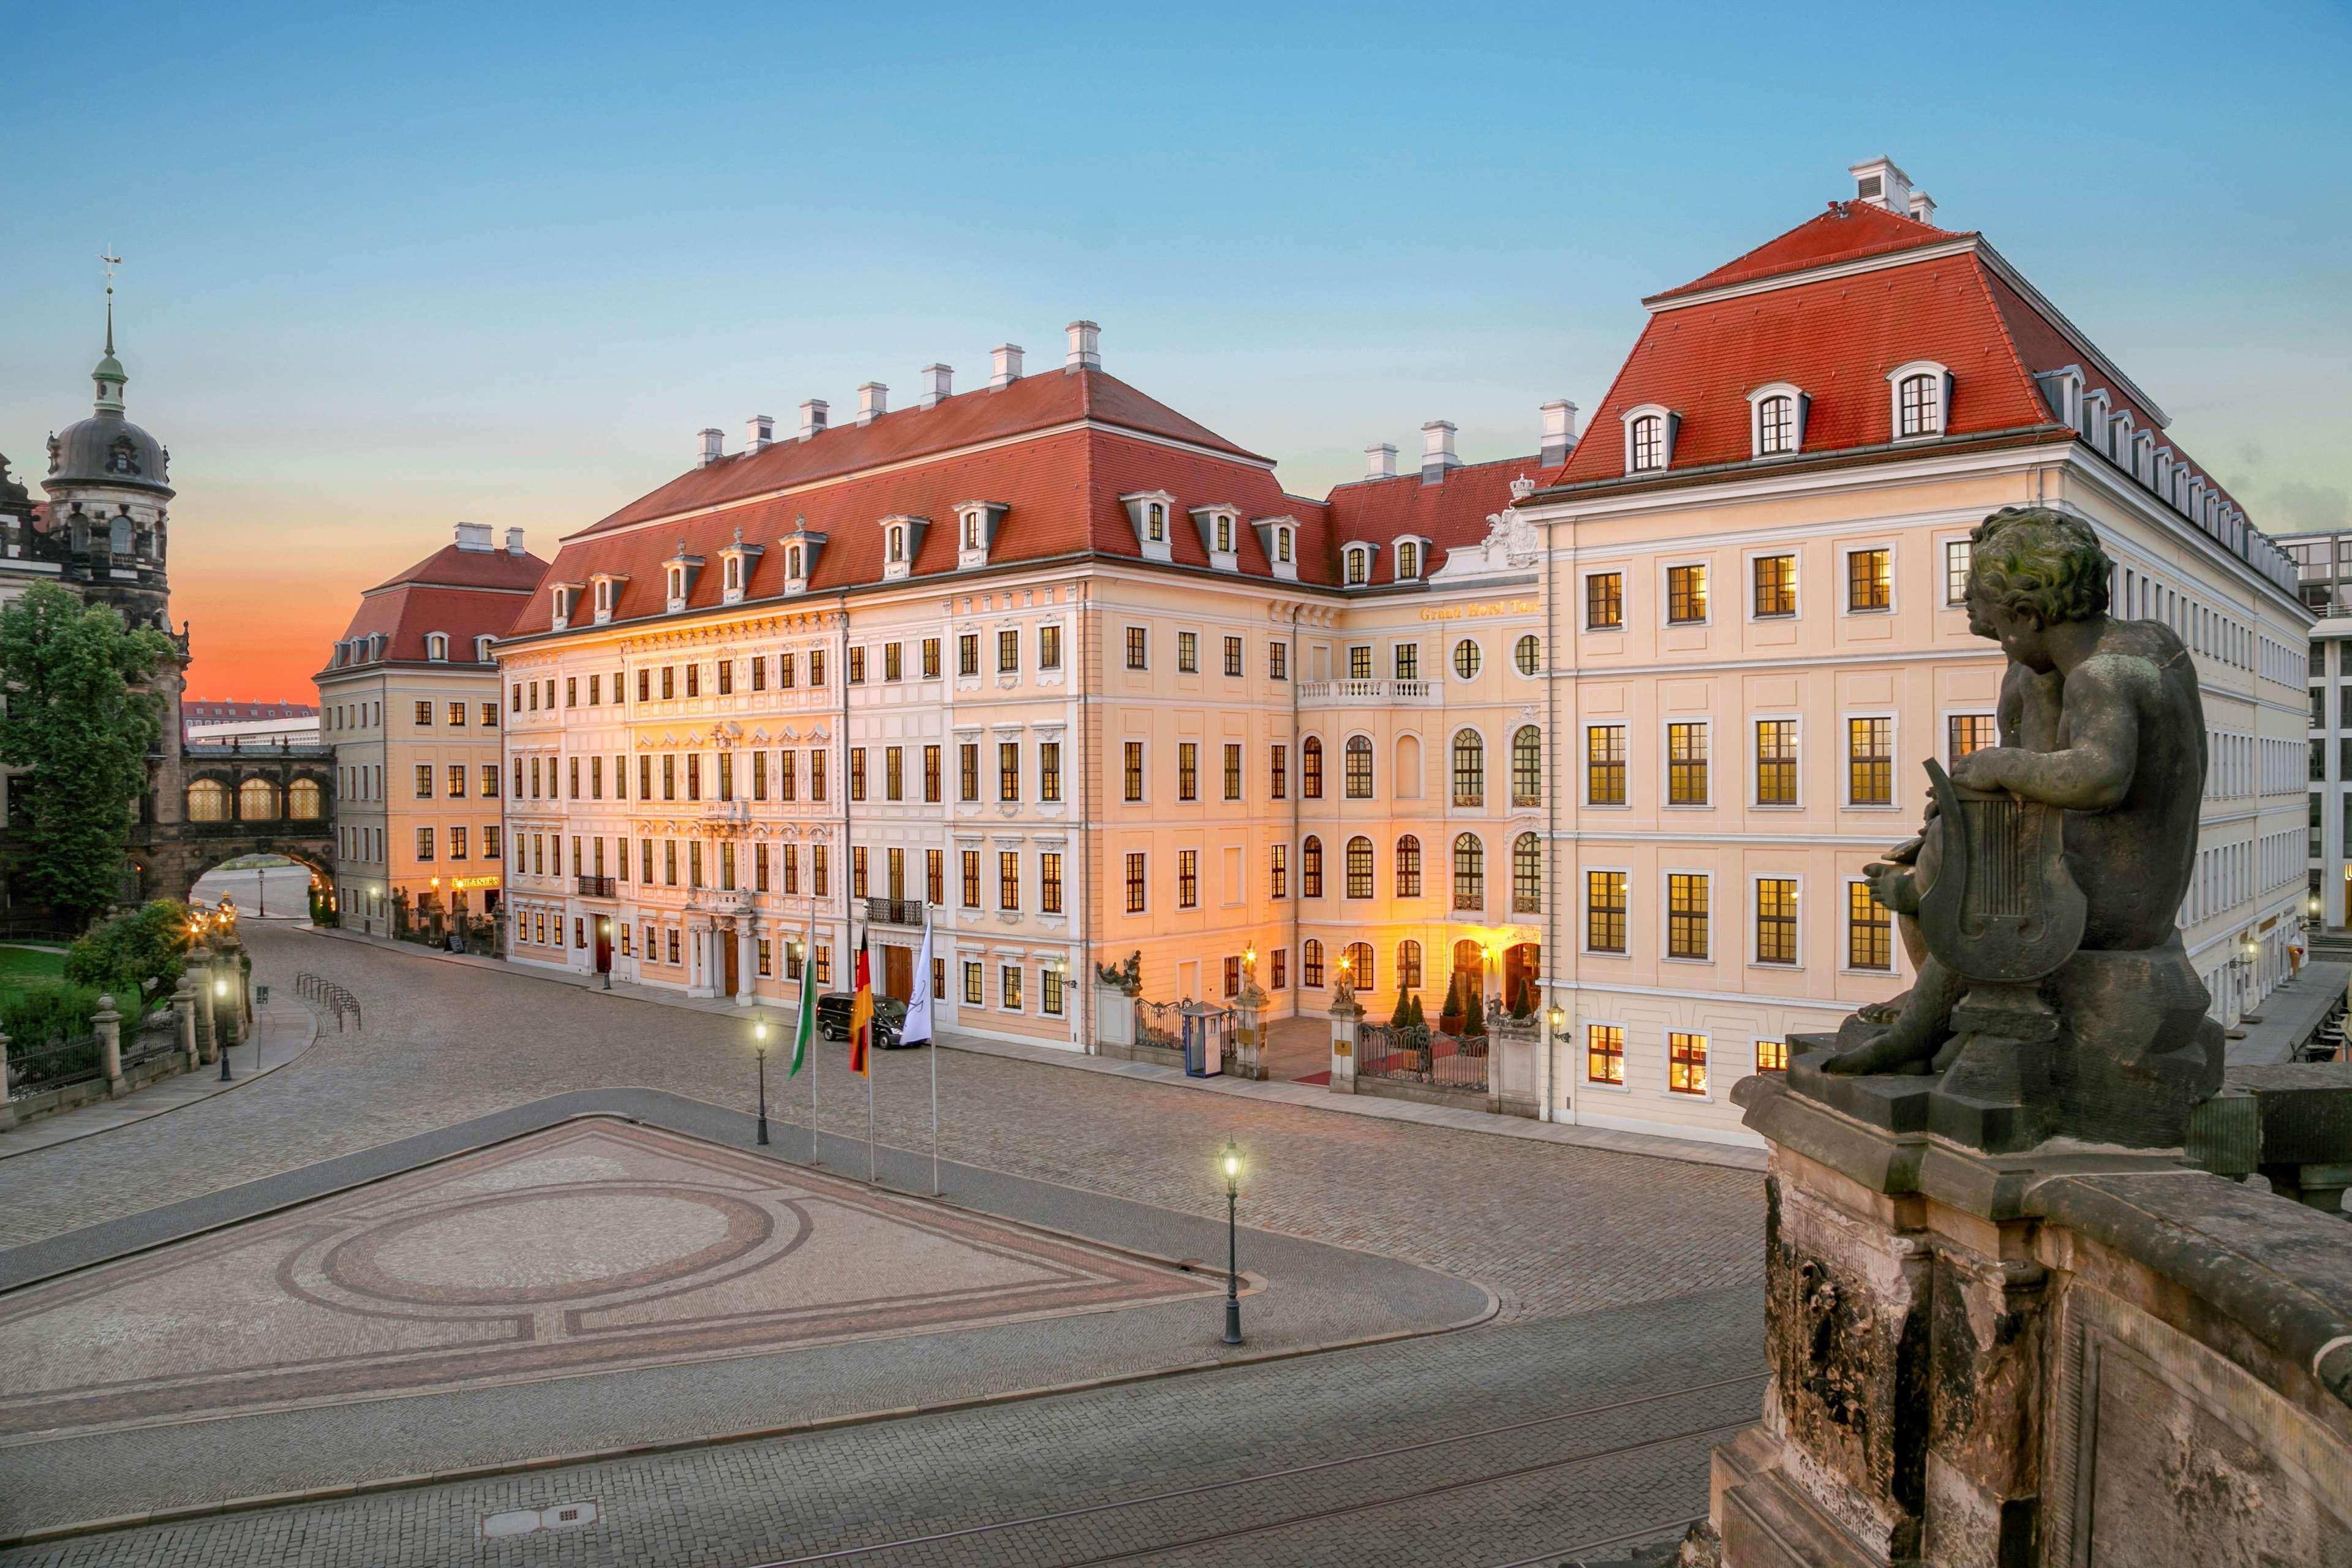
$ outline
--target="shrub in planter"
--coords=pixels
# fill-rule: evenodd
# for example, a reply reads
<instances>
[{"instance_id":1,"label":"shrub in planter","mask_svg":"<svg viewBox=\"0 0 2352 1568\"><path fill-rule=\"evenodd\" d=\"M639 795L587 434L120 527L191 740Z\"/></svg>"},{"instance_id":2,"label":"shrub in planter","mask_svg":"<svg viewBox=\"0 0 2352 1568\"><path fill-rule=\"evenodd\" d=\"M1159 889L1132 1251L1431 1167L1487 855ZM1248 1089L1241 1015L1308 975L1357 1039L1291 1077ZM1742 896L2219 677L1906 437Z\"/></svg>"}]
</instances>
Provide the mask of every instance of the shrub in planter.
<instances>
[{"instance_id":1,"label":"shrub in planter","mask_svg":"<svg viewBox=\"0 0 2352 1568\"><path fill-rule=\"evenodd\" d=\"M1460 1035L1464 1021L1463 990L1459 973L1449 977L1449 984L1444 1001L1442 1005L1439 1027L1442 1032L1451 1035Z\"/></svg>"},{"instance_id":2,"label":"shrub in planter","mask_svg":"<svg viewBox=\"0 0 2352 1568\"><path fill-rule=\"evenodd\" d=\"M1465 1037L1483 1037L1487 1032L1483 998L1476 988L1473 987L1469 991L1464 1027L1458 1032Z\"/></svg>"},{"instance_id":3,"label":"shrub in planter","mask_svg":"<svg viewBox=\"0 0 2352 1568\"><path fill-rule=\"evenodd\" d=\"M1427 1025L1420 996L1416 994L1411 997L1409 1014L1406 1021L1408 1026L1425 1028Z\"/></svg>"}]
</instances>

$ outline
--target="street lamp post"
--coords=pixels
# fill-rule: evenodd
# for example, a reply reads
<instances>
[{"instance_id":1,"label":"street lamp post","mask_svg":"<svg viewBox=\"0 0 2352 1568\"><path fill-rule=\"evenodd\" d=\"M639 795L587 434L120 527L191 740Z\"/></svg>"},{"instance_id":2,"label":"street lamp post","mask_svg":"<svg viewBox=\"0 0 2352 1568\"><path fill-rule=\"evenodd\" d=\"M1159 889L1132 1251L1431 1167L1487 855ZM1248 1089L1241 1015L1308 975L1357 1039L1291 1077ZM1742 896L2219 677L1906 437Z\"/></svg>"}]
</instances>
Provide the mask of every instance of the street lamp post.
<instances>
[{"instance_id":1,"label":"street lamp post","mask_svg":"<svg viewBox=\"0 0 2352 1568\"><path fill-rule=\"evenodd\" d=\"M1231 1136L1222 1157L1222 1167L1225 1179L1228 1200L1228 1233L1229 1237L1228 1285L1223 1341L1227 1345L1241 1345L1244 1342L1241 1330L1237 1284L1237 1207L1238 1184L1243 1163L1241 1153Z\"/></svg>"},{"instance_id":2,"label":"street lamp post","mask_svg":"<svg viewBox=\"0 0 2352 1568\"><path fill-rule=\"evenodd\" d=\"M753 1030L758 1062L759 1102L756 1142L761 1145L769 1145L770 1138L765 1095L765 1079L764 1068L768 1027L765 1020L755 1023Z\"/></svg>"}]
</instances>

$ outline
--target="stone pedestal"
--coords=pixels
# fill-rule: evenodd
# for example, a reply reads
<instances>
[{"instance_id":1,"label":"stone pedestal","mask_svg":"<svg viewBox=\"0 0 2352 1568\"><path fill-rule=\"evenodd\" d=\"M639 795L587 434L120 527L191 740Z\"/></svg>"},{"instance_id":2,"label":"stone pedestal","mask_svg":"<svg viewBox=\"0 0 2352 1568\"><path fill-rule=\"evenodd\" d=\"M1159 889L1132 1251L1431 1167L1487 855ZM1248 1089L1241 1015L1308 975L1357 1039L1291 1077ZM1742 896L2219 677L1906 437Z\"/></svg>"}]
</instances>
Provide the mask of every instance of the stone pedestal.
<instances>
[{"instance_id":1,"label":"stone pedestal","mask_svg":"<svg viewBox=\"0 0 2352 1568\"><path fill-rule=\"evenodd\" d=\"M194 988L184 970L172 1001L181 1048L184 1057L187 1070L193 1071L200 1063L200 1052L197 1037Z\"/></svg>"},{"instance_id":2,"label":"stone pedestal","mask_svg":"<svg viewBox=\"0 0 2352 1568\"><path fill-rule=\"evenodd\" d=\"M2032 1194L2053 1177L2186 1173L2179 1154L2054 1141L2025 1153L1991 1153L1962 1147L1935 1130L1925 1079L1914 1090L1891 1079L1826 1079L1853 1112L1804 1093L1808 1068L1817 1082L1820 1038L1799 1037L1801 1068L1747 1079L1734 1091L1750 1126L1770 1141L1767 1227L1768 1360L1771 1377L1762 1422L1714 1457L1710 1492L1725 1568L1876 1568L1916 1563L1945 1568L2031 1568L2041 1557L2053 1296Z\"/></svg>"},{"instance_id":3,"label":"stone pedestal","mask_svg":"<svg viewBox=\"0 0 2352 1568\"><path fill-rule=\"evenodd\" d=\"M1331 1068L1329 1088L1335 1092L1353 1094L1360 1026L1364 1010L1349 996L1333 1001L1327 1013L1331 1031L1330 1060Z\"/></svg>"},{"instance_id":4,"label":"stone pedestal","mask_svg":"<svg viewBox=\"0 0 2352 1568\"><path fill-rule=\"evenodd\" d=\"M120 1034L121 1016L115 1009L114 999L110 994L100 994L98 1010L91 1017L99 1045L110 1098L120 1097L130 1090L122 1073Z\"/></svg>"}]
</instances>

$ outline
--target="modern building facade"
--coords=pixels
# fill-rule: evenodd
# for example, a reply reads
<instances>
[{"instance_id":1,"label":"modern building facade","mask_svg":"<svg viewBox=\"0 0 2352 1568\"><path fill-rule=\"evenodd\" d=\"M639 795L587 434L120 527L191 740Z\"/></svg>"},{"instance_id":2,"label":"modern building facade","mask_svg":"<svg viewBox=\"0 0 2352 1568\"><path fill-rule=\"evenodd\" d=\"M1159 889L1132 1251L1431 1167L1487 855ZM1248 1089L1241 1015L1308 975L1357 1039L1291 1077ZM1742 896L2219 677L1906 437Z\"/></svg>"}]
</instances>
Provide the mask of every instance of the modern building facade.
<instances>
[{"instance_id":1,"label":"modern building facade","mask_svg":"<svg viewBox=\"0 0 2352 1568\"><path fill-rule=\"evenodd\" d=\"M2304 603L2317 619L2311 632L2308 669L2306 919L2315 929L2339 932L2352 923L2352 531L2324 531L2281 536L2279 542L2295 562Z\"/></svg>"},{"instance_id":2,"label":"modern building facade","mask_svg":"<svg viewBox=\"0 0 2352 1568\"><path fill-rule=\"evenodd\" d=\"M2089 522L2116 563L2114 613L2167 622L2196 658L2208 732L2207 793L2195 885L2178 920L2218 1016L2231 1023L2282 978L2304 893L2304 652L2310 625L2291 563L2209 475L2167 440L2163 411L1980 236L1940 228L1900 170L1884 160L1854 167L1855 195L1748 255L1646 301L1652 316L1575 454L1519 510L1544 540L1548 732L1558 815L1551 827L1548 986L1569 1020L1549 1074L1552 1114L1600 1125L1726 1137L1738 1126L1727 1092L1746 1073L1780 1065L1791 1032L1829 1030L1858 1005L1892 995L1913 978L1899 934L1862 879L1864 866L1917 829L1925 791L1919 763L1995 743L2001 655L1969 631L1963 605L1973 525L2001 506L2049 506Z\"/></svg>"},{"instance_id":3,"label":"modern building facade","mask_svg":"<svg viewBox=\"0 0 2352 1568\"><path fill-rule=\"evenodd\" d=\"M503 549L494 544L489 525L460 522L453 542L366 593L316 679L323 736L332 750L337 801L334 822L336 907L345 926L373 934L396 934L410 923L430 931L496 913L505 877L500 689L490 646L532 592L547 564L526 551L521 529L509 529Z\"/></svg>"}]
</instances>

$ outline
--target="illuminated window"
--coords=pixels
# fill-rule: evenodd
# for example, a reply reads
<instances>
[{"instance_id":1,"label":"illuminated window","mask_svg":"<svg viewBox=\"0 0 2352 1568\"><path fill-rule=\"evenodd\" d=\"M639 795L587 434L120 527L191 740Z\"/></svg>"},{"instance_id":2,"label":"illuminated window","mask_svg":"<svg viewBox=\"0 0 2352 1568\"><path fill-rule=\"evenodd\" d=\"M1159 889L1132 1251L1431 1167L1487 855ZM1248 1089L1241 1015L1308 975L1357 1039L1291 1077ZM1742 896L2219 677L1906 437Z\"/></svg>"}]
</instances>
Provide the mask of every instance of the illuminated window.
<instances>
[{"instance_id":1,"label":"illuminated window","mask_svg":"<svg viewBox=\"0 0 2352 1568\"><path fill-rule=\"evenodd\" d=\"M1321 898L1323 891L1323 852L1319 837L1310 836L1302 842L1302 895L1307 898Z\"/></svg>"},{"instance_id":2,"label":"illuminated window","mask_svg":"<svg viewBox=\"0 0 2352 1568\"><path fill-rule=\"evenodd\" d=\"M1515 913L1532 914L1541 912L1542 862L1539 840L1533 832L1521 834L1514 842L1512 850L1513 909Z\"/></svg>"},{"instance_id":3,"label":"illuminated window","mask_svg":"<svg viewBox=\"0 0 2352 1568\"><path fill-rule=\"evenodd\" d=\"M1796 613L1795 556L1783 554L1759 557L1753 562L1754 589L1754 615L1759 618L1788 617Z\"/></svg>"},{"instance_id":4,"label":"illuminated window","mask_svg":"<svg viewBox=\"0 0 2352 1568\"><path fill-rule=\"evenodd\" d=\"M1323 792L1323 749L1318 737L1309 736L1303 742L1301 751L1301 797L1307 799L1321 799Z\"/></svg>"},{"instance_id":5,"label":"illuminated window","mask_svg":"<svg viewBox=\"0 0 2352 1568\"><path fill-rule=\"evenodd\" d=\"M1849 718L1849 795L1851 805L1892 805L1892 718Z\"/></svg>"},{"instance_id":6,"label":"illuminated window","mask_svg":"<svg viewBox=\"0 0 2352 1568\"><path fill-rule=\"evenodd\" d=\"M1705 805L1709 800L1707 725L1702 721L1670 723L1667 727L1669 803L1677 805Z\"/></svg>"},{"instance_id":7,"label":"illuminated window","mask_svg":"<svg viewBox=\"0 0 2352 1568\"><path fill-rule=\"evenodd\" d=\"M1790 805L1798 803L1797 742L1797 721L1792 720L1768 720L1756 722L1756 801L1759 805Z\"/></svg>"},{"instance_id":8,"label":"illuminated window","mask_svg":"<svg viewBox=\"0 0 2352 1568\"><path fill-rule=\"evenodd\" d=\"M1885 611L1891 608L1891 552L1883 548L1850 552L1847 556L1849 611L1857 613Z\"/></svg>"},{"instance_id":9,"label":"illuminated window","mask_svg":"<svg viewBox=\"0 0 2352 1568\"><path fill-rule=\"evenodd\" d=\"M1612 572L1588 575L1585 579L1587 629L1620 629L1623 625L1622 573Z\"/></svg>"},{"instance_id":10,"label":"illuminated window","mask_svg":"<svg viewBox=\"0 0 2352 1568\"><path fill-rule=\"evenodd\" d=\"M1346 743L1344 757L1345 795L1349 799L1370 799L1373 795L1373 745L1367 736L1359 735L1350 738Z\"/></svg>"},{"instance_id":11,"label":"illuminated window","mask_svg":"<svg viewBox=\"0 0 2352 1568\"><path fill-rule=\"evenodd\" d=\"M1675 624L1704 623L1708 614L1707 568L1703 563L1669 567L1667 574L1668 595L1668 622Z\"/></svg>"},{"instance_id":12,"label":"illuminated window","mask_svg":"<svg viewBox=\"0 0 2352 1568\"><path fill-rule=\"evenodd\" d=\"M1626 804L1626 777L1625 727L1621 724L1587 726L1587 803L1596 805L1622 805Z\"/></svg>"},{"instance_id":13,"label":"illuminated window","mask_svg":"<svg viewBox=\"0 0 2352 1568\"><path fill-rule=\"evenodd\" d=\"M1512 743L1512 799L1514 806L1534 806L1541 803L1542 759L1541 732L1536 726L1522 726L1515 732Z\"/></svg>"},{"instance_id":14,"label":"illuminated window","mask_svg":"<svg viewBox=\"0 0 2352 1568\"><path fill-rule=\"evenodd\" d=\"M1709 878L1703 873L1673 873L1668 876L1668 957L1702 960L1709 957Z\"/></svg>"},{"instance_id":15,"label":"illuminated window","mask_svg":"<svg viewBox=\"0 0 2352 1568\"><path fill-rule=\"evenodd\" d=\"M1668 1036L1668 1088L1673 1092L1699 1096L1707 1093L1707 1038L1705 1035L1674 1032Z\"/></svg>"},{"instance_id":16,"label":"illuminated window","mask_svg":"<svg viewBox=\"0 0 2352 1568\"><path fill-rule=\"evenodd\" d=\"M1423 985L1423 955L1420 942L1408 939L1399 943L1396 958L1398 988L1401 993L1417 990Z\"/></svg>"},{"instance_id":17,"label":"illuminated window","mask_svg":"<svg viewBox=\"0 0 2352 1568\"><path fill-rule=\"evenodd\" d=\"M1484 741L1475 731L1465 729L1456 732L1453 742L1452 752L1454 804L1458 806L1479 806L1484 802Z\"/></svg>"},{"instance_id":18,"label":"illuminated window","mask_svg":"<svg viewBox=\"0 0 2352 1568\"><path fill-rule=\"evenodd\" d=\"M1595 952L1622 954L1627 952L1627 912L1628 874L1622 871L1593 870L1587 872L1587 949Z\"/></svg>"},{"instance_id":19,"label":"illuminated window","mask_svg":"<svg viewBox=\"0 0 2352 1568\"><path fill-rule=\"evenodd\" d=\"M1587 1074L1589 1081L1621 1087L1624 1081L1625 1035L1622 1026L1596 1025L1587 1026Z\"/></svg>"},{"instance_id":20,"label":"illuminated window","mask_svg":"<svg viewBox=\"0 0 2352 1568\"><path fill-rule=\"evenodd\" d=\"M1755 882L1756 917L1756 963L1792 965L1798 962L1797 884L1793 879L1765 878Z\"/></svg>"},{"instance_id":21,"label":"illuminated window","mask_svg":"<svg viewBox=\"0 0 2352 1568\"><path fill-rule=\"evenodd\" d=\"M1972 541L1964 539L1947 542L1944 548L1946 604L1953 605L1962 605L1965 601L1972 563Z\"/></svg>"},{"instance_id":22,"label":"illuminated window","mask_svg":"<svg viewBox=\"0 0 2352 1568\"><path fill-rule=\"evenodd\" d=\"M1848 967L1857 970L1884 972L1892 969L1891 916L1864 881L1848 883Z\"/></svg>"},{"instance_id":23,"label":"illuminated window","mask_svg":"<svg viewBox=\"0 0 2352 1568\"><path fill-rule=\"evenodd\" d=\"M1971 752L1999 745L1996 716L1989 714L1955 714L1948 717L1948 767Z\"/></svg>"},{"instance_id":24,"label":"illuminated window","mask_svg":"<svg viewBox=\"0 0 2352 1568\"><path fill-rule=\"evenodd\" d=\"M1371 839L1359 835L1349 839L1345 851L1346 896L1350 899L1368 900L1373 896L1373 869L1374 853Z\"/></svg>"},{"instance_id":25,"label":"illuminated window","mask_svg":"<svg viewBox=\"0 0 2352 1568\"><path fill-rule=\"evenodd\" d=\"M1788 1064L1788 1043L1784 1039L1759 1039L1755 1042L1756 1058L1756 1068L1759 1072L1786 1071Z\"/></svg>"},{"instance_id":26,"label":"illuminated window","mask_svg":"<svg viewBox=\"0 0 2352 1568\"><path fill-rule=\"evenodd\" d=\"M1417 836L1406 835L1400 837L1396 845L1395 896L1399 898L1417 898L1422 896L1422 879L1423 862L1422 847Z\"/></svg>"},{"instance_id":27,"label":"illuminated window","mask_svg":"<svg viewBox=\"0 0 2352 1568\"><path fill-rule=\"evenodd\" d=\"M1484 844L1475 835L1465 833L1456 837L1453 852L1454 907L1458 910L1479 910L1484 908Z\"/></svg>"}]
</instances>

